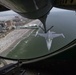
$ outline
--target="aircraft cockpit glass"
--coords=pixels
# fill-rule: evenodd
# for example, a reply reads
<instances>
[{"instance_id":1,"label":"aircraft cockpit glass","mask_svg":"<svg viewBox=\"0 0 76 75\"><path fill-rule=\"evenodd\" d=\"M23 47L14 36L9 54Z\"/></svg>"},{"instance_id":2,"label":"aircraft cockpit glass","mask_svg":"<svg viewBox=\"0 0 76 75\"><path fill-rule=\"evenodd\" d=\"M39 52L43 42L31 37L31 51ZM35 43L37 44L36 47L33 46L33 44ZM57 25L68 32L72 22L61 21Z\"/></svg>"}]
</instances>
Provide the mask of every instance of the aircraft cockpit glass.
<instances>
[{"instance_id":1,"label":"aircraft cockpit glass","mask_svg":"<svg viewBox=\"0 0 76 75\"><path fill-rule=\"evenodd\" d=\"M13 30L9 30L11 31L8 33L3 27L3 32L0 32L0 37L3 33L7 33L4 37L0 38L0 56L3 57L11 59L20 59L22 60L33 59L48 56L46 55L50 55L52 56L51 54L55 53L57 54L61 52L62 52L62 48L66 47L66 45L70 46L69 43L70 43L76 39L76 15L74 11L71 11L59 10L55 8L55 9L52 10L47 17L46 24L46 28L47 32L45 34L43 25L38 19L29 21L26 25L24 22L26 21L27 23L27 19L24 21L21 17L20 20L18 16L15 16L15 19L10 21L11 20L6 21L6 25L10 26L8 27L9 29L12 27L9 24L13 25ZM0 23L0 31L2 30L1 26L2 26ZM8 26L3 26L6 27ZM66 51L66 48L65 49Z\"/></svg>"}]
</instances>

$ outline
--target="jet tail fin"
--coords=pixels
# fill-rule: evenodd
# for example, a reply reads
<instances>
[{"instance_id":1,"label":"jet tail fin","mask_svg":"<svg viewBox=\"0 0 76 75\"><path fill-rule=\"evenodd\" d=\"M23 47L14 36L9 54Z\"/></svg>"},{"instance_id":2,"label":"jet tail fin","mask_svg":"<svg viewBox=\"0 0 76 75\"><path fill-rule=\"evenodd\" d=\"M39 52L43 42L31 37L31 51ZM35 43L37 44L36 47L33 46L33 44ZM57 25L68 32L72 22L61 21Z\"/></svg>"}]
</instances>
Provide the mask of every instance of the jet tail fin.
<instances>
[{"instance_id":1,"label":"jet tail fin","mask_svg":"<svg viewBox=\"0 0 76 75\"><path fill-rule=\"evenodd\" d=\"M52 43L52 40L48 39L47 41L46 39L46 43L47 45L48 51L50 51Z\"/></svg>"}]
</instances>

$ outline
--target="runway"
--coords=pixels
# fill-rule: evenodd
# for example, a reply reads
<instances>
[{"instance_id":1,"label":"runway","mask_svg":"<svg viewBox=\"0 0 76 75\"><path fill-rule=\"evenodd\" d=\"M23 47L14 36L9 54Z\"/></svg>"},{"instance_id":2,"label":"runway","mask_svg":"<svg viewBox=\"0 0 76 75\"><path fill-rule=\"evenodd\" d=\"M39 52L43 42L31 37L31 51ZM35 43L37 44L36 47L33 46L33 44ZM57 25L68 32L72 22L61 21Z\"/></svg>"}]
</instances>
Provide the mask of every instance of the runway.
<instances>
[{"instance_id":1,"label":"runway","mask_svg":"<svg viewBox=\"0 0 76 75\"><path fill-rule=\"evenodd\" d=\"M6 55L11 49L12 48L13 48L18 44L21 39L23 39L23 37L27 36L27 34L33 30L30 29L16 29L14 30L9 33L3 38L0 39L0 56L6 56ZM37 23L40 21L37 20L35 20L31 22L26 25Z\"/></svg>"}]
</instances>

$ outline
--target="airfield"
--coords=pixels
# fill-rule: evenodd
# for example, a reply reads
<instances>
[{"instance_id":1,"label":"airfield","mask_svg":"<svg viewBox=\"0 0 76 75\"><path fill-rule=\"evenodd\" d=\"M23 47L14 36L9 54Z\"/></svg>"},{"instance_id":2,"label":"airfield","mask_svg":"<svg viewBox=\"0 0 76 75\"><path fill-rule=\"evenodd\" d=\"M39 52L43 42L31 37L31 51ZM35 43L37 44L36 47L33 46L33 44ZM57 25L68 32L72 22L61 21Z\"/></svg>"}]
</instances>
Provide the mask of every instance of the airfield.
<instances>
[{"instance_id":1,"label":"airfield","mask_svg":"<svg viewBox=\"0 0 76 75\"><path fill-rule=\"evenodd\" d=\"M20 44L20 41L24 38L28 36L27 34L31 35L30 34L34 31L30 29L20 29L18 28L14 30L9 33L4 37L0 39L0 54L1 56L5 56L10 52L13 47L14 49L19 42ZM40 23L39 20L35 20L31 22L25 25L29 26L27 25L35 23Z\"/></svg>"}]
</instances>

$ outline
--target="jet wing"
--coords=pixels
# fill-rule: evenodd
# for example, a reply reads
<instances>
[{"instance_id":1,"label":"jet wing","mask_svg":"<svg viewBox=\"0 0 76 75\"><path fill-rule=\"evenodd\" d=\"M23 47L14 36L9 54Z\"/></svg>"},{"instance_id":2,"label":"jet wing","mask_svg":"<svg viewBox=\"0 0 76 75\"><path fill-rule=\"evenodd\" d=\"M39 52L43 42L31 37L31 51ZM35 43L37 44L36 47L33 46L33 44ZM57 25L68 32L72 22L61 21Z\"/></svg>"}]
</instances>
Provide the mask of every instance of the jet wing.
<instances>
[{"instance_id":1,"label":"jet wing","mask_svg":"<svg viewBox=\"0 0 76 75\"><path fill-rule=\"evenodd\" d=\"M46 37L46 34L40 33L38 33L39 36Z\"/></svg>"},{"instance_id":2,"label":"jet wing","mask_svg":"<svg viewBox=\"0 0 76 75\"><path fill-rule=\"evenodd\" d=\"M62 34L52 34L52 38L55 38L61 36L64 38L66 37Z\"/></svg>"}]
</instances>

